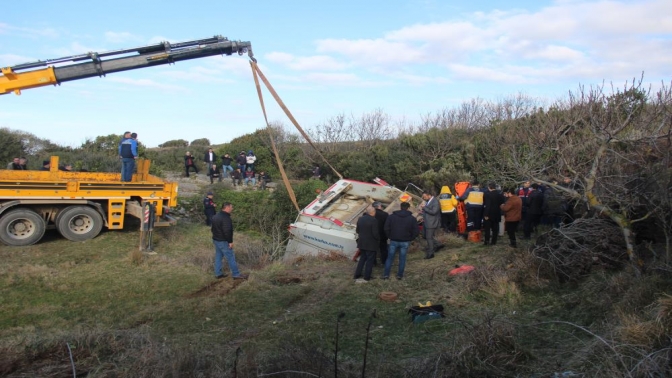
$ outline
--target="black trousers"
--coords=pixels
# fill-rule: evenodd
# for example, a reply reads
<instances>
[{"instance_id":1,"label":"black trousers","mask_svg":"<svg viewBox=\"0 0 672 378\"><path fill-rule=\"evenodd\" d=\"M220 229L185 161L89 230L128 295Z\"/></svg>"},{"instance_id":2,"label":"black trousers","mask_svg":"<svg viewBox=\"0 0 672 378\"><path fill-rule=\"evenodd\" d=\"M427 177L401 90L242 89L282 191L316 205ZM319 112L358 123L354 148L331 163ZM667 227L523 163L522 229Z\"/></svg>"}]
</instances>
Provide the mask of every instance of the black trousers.
<instances>
[{"instance_id":1,"label":"black trousers","mask_svg":"<svg viewBox=\"0 0 672 378\"><path fill-rule=\"evenodd\" d=\"M484 244L495 245L497 241L499 230L499 224L500 218L496 219L489 219L484 221Z\"/></svg>"},{"instance_id":2,"label":"black trousers","mask_svg":"<svg viewBox=\"0 0 672 378\"><path fill-rule=\"evenodd\" d=\"M383 241L381 235L381 239L379 249L380 257L380 261L382 264L384 266L388 256L388 252L389 248L388 243L386 237Z\"/></svg>"},{"instance_id":3,"label":"black trousers","mask_svg":"<svg viewBox=\"0 0 672 378\"><path fill-rule=\"evenodd\" d=\"M506 222L505 223L505 231L507 232L509 239L510 245L514 247L516 246L516 232L518 227L519 221L514 221L510 222L508 221Z\"/></svg>"},{"instance_id":4,"label":"black trousers","mask_svg":"<svg viewBox=\"0 0 672 378\"><path fill-rule=\"evenodd\" d=\"M362 271L364 271L364 279L368 281L371 277L373 268L373 265L377 251L364 250L360 250L360 255L358 263L356 269L355 273L354 278L357 279L362 277Z\"/></svg>"},{"instance_id":5,"label":"black trousers","mask_svg":"<svg viewBox=\"0 0 672 378\"><path fill-rule=\"evenodd\" d=\"M466 209L467 217L467 231L474 231L481 230L482 227L483 209L482 207L472 207Z\"/></svg>"},{"instance_id":6,"label":"black trousers","mask_svg":"<svg viewBox=\"0 0 672 378\"><path fill-rule=\"evenodd\" d=\"M444 231L455 232L456 230L456 211L452 211L454 212L446 213L442 213L441 216L441 225L444 230Z\"/></svg>"},{"instance_id":7,"label":"black trousers","mask_svg":"<svg viewBox=\"0 0 672 378\"><path fill-rule=\"evenodd\" d=\"M523 232L524 230L524 237L527 239L531 237L531 234L534 229L538 226L541 220L542 214L533 214L527 213L526 216L524 223Z\"/></svg>"},{"instance_id":8,"label":"black trousers","mask_svg":"<svg viewBox=\"0 0 672 378\"><path fill-rule=\"evenodd\" d=\"M207 226L211 226L212 224L212 218L215 214L215 210L207 210L207 209L205 210L206 224Z\"/></svg>"},{"instance_id":9,"label":"black trousers","mask_svg":"<svg viewBox=\"0 0 672 378\"><path fill-rule=\"evenodd\" d=\"M187 165L185 166L186 176L189 177L190 168L193 168L196 174L197 173L198 175L198 167L197 169L196 165L192 164L193 165Z\"/></svg>"}]
</instances>

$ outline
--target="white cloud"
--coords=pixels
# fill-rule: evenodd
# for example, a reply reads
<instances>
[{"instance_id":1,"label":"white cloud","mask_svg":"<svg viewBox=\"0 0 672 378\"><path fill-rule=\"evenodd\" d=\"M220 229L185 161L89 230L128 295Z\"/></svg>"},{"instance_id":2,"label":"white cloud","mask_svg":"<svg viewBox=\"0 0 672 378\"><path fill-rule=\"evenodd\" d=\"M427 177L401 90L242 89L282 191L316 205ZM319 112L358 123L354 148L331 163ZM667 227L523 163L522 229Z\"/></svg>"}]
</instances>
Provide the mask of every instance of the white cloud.
<instances>
[{"instance_id":1,"label":"white cloud","mask_svg":"<svg viewBox=\"0 0 672 378\"><path fill-rule=\"evenodd\" d=\"M186 88L179 86L160 83L153 80L147 79L133 79L125 77L113 77L108 77L108 80L114 82L131 86L151 88L158 89L166 91L175 92L185 92L188 90Z\"/></svg>"},{"instance_id":2,"label":"white cloud","mask_svg":"<svg viewBox=\"0 0 672 378\"><path fill-rule=\"evenodd\" d=\"M323 70L334 71L346 69L347 65L338 61L332 57L324 55L318 55L306 57L296 57L290 54L279 52L275 52L266 55L265 58L270 61L284 65L291 69L300 71L313 70Z\"/></svg>"},{"instance_id":3,"label":"white cloud","mask_svg":"<svg viewBox=\"0 0 672 378\"><path fill-rule=\"evenodd\" d=\"M655 75L669 74L669 66L672 61L672 0L624 1L557 1L552 5L533 12L519 9L477 12L457 20L413 25L388 32L382 38L364 39L327 39L317 41L317 52L343 56L354 65L362 67L373 66L391 69L416 64L442 67L459 76L476 80L508 82L546 82L553 79L621 76L629 70L631 75L643 71L648 71ZM292 58L279 55L279 60ZM407 80L416 79L412 73Z\"/></svg>"},{"instance_id":4,"label":"white cloud","mask_svg":"<svg viewBox=\"0 0 672 378\"><path fill-rule=\"evenodd\" d=\"M16 36L20 38L36 38L40 37L55 38L59 36L59 32L52 28L30 28L20 27L12 25L5 23L0 23L0 34L4 34Z\"/></svg>"},{"instance_id":5,"label":"white cloud","mask_svg":"<svg viewBox=\"0 0 672 378\"><path fill-rule=\"evenodd\" d=\"M131 41L138 41L142 40L140 37L136 36L129 32L115 32L109 31L105 33L105 38L107 42L114 43L121 43Z\"/></svg>"},{"instance_id":6,"label":"white cloud","mask_svg":"<svg viewBox=\"0 0 672 378\"><path fill-rule=\"evenodd\" d=\"M13 54L0 54L0 67L5 67L12 66L24 63L33 62L39 60L37 59L25 56Z\"/></svg>"},{"instance_id":7,"label":"white cloud","mask_svg":"<svg viewBox=\"0 0 672 378\"><path fill-rule=\"evenodd\" d=\"M527 77L518 73L516 69L512 69L500 68L498 69L486 67L472 66L458 64L454 64L449 66L451 70L455 73L457 79L463 79L477 81L489 81L513 83L522 84L530 81Z\"/></svg>"},{"instance_id":8,"label":"white cloud","mask_svg":"<svg viewBox=\"0 0 672 378\"><path fill-rule=\"evenodd\" d=\"M377 87L390 85L390 82L376 81L364 78L352 73L327 73L320 72L316 73L308 73L301 79L307 82L313 84L336 86L361 87Z\"/></svg>"},{"instance_id":9,"label":"white cloud","mask_svg":"<svg viewBox=\"0 0 672 378\"><path fill-rule=\"evenodd\" d=\"M387 64L391 63L400 64L410 63L422 61L426 56L419 48L407 43L392 41L384 39L360 39L356 40L334 39L317 40L317 51L324 53L338 53L346 56L352 60L362 64L368 63L375 64Z\"/></svg>"}]
</instances>

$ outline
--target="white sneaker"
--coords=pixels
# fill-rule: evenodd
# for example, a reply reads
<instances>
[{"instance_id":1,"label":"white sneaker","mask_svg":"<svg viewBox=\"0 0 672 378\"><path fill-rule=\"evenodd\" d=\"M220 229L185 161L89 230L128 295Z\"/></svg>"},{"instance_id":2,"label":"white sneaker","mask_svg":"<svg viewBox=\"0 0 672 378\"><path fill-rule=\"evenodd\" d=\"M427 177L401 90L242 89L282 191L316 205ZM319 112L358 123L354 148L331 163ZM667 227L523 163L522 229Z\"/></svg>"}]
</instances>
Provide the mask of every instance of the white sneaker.
<instances>
[{"instance_id":1,"label":"white sneaker","mask_svg":"<svg viewBox=\"0 0 672 378\"><path fill-rule=\"evenodd\" d=\"M368 281L362 278L358 278L360 279L356 279L355 282L355 283L359 284L364 283L368 283Z\"/></svg>"}]
</instances>

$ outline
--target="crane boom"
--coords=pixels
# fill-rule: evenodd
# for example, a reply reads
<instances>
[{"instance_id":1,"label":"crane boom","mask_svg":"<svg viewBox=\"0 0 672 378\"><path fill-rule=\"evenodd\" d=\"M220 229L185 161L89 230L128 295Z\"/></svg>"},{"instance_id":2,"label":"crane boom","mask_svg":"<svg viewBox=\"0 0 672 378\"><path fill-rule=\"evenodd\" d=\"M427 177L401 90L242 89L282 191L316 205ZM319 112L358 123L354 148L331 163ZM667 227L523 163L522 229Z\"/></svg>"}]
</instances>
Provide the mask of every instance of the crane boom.
<instances>
[{"instance_id":1,"label":"crane boom","mask_svg":"<svg viewBox=\"0 0 672 378\"><path fill-rule=\"evenodd\" d=\"M226 37L215 36L211 38L176 43L162 42L157 44L127 49L117 50L99 53L95 52L22 64L14 66L1 68L0 83L0 95L12 92L20 96L22 90L92 77L102 77L109 73L144 68L187 60L217 55L231 55L237 52L240 56L246 53L254 60L250 42L236 41L229 41Z\"/></svg>"}]
</instances>

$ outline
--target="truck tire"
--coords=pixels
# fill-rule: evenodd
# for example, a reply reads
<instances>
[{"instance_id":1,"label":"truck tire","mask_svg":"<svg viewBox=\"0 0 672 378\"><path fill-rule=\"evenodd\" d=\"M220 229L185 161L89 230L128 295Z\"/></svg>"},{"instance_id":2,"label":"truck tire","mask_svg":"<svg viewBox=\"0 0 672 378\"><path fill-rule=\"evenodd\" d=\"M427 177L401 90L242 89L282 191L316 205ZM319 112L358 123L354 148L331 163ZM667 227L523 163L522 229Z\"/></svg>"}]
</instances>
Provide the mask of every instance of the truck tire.
<instances>
[{"instance_id":1,"label":"truck tire","mask_svg":"<svg viewBox=\"0 0 672 378\"><path fill-rule=\"evenodd\" d=\"M25 246L34 244L42 238L46 229L46 225L44 219L34 211L26 209L17 209L8 212L0 217L0 240L4 243L11 246Z\"/></svg>"},{"instance_id":2,"label":"truck tire","mask_svg":"<svg viewBox=\"0 0 672 378\"><path fill-rule=\"evenodd\" d=\"M93 208L85 206L72 206L64 209L58 216L57 229L64 237L72 241L83 241L91 239L97 236L101 231L103 224L102 216Z\"/></svg>"}]
</instances>

